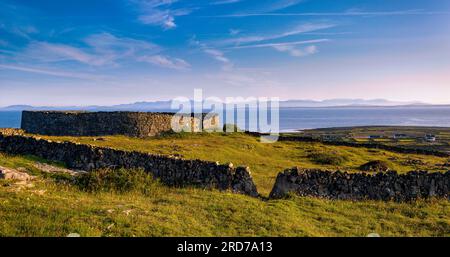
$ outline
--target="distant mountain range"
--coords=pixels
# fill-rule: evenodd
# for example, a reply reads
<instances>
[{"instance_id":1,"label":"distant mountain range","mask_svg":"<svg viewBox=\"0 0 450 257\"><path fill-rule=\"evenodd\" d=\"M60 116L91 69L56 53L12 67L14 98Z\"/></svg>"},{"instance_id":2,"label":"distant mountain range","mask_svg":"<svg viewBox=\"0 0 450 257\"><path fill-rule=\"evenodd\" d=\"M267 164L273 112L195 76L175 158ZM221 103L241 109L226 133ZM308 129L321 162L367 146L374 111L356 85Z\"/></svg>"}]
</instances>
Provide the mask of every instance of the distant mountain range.
<instances>
[{"instance_id":1,"label":"distant mountain range","mask_svg":"<svg viewBox=\"0 0 450 257\"><path fill-rule=\"evenodd\" d=\"M363 99L329 99L327 100L318 101L312 100L289 100L280 102L280 107L340 107L363 106L396 106L419 105L430 105L428 104L416 101L411 102L407 102L393 101L382 99L368 99L370 100Z\"/></svg>"},{"instance_id":2,"label":"distant mountain range","mask_svg":"<svg viewBox=\"0 0 450 257\"><path fill-rule=\"evenodd\" d=\"M11 111L34 110L75 110L98 111L174 111L171 108L171 100L167 101L141 102L108 106L98 106L94 105L88 106L41 106L19 105L13 105L5 107L0 107L0 111ZM430 104L419 102L407 102L391 101L383 99L372 99L368 100L362 99L330 99L319 101L311 100L292 100L280 101L280 107L285 108L315 108L338 107L371 107L378 106L376 107L399 106L433 106Z\"/></svg>"}]
</instances>

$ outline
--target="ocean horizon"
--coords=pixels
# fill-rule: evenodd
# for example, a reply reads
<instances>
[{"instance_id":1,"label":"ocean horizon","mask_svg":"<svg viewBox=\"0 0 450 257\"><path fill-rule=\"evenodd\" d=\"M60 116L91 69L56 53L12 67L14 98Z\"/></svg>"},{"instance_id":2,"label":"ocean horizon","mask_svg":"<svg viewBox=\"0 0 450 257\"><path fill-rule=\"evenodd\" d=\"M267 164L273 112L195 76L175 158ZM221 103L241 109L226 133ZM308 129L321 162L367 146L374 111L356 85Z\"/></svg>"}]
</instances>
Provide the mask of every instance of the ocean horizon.
<instances>
[{"instance_id":1,"label":"ocean horizon","mask_svg":"<svg viewBox=\"0 0 450 257\"><path fill-rule=\"evenodd\" d=\"M439 107L349 107L343 108L339 107L319 108L280 108L280 132L292 132L307 129L343 127L368 126L413 126L436 127L450 127L450 106ZM0 128L19 128L21 120L21 111L0 111Z\"/></svg>"}]
</instances>

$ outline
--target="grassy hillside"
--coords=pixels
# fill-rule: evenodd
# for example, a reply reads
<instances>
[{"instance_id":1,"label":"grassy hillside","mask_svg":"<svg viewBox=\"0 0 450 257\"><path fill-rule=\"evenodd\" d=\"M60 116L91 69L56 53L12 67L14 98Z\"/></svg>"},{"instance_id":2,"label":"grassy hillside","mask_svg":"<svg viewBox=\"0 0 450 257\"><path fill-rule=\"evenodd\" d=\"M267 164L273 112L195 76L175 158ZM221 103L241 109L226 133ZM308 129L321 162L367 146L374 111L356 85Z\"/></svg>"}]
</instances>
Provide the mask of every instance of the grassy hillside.
<instances>
[{"instance_id":1,"label":"grassy hillside","mask_svg":"<svg viewBox=\"0 0 450 257\"><path fill-rule=\"evenodd\" d=\"M324 200L306 197L292 197L288 199L266 201L238 194L189 188L180 189L164 187L155 182L149 186L148 192L132 191L124 193L105 192L89 193L67 182L66 176L45 173L35 167L36 158L27 157L11 157L0 154L0 165L25 171L37 177L25 185L0 180L0 236L65 236L71 233L78 233L83 236L364 236L375 231L383 236L450 236L450 202L443 200L420 201L413 203L403 203L368 201L357 202Z\"/></svg>"},{"instance_id":2,"label":"grassy hillside","mask_svg":"<svg viewBox=\"0 0 450 257\"><path fill-rule=\"evenodd\" d=\"M353 172L358 171L359 166L373 160L381 160L386 162L391 169L403 172L414 170L443 171L449 169L441 166L449 161L445 158L422 155L400 154L382 150L336 146L325 145L320 143L296 142L278 142L271 144L260 143L259 138L240 133L225 134L220 133L189 134L173 134L155 138L141 139L122 136L111 136L101 137L100 141L98 137L57 137L41 136L55 141L68 141L127 150L174 155L190 159L200 159L216 161L223 163L231 162L236 165L250 166L254 180L258 187L258 191L264 195L268 195L274 183L277 174L287 168L298 166L306 168L317 168L334 170L338 169Z\"/></svg>"}]
</instances>

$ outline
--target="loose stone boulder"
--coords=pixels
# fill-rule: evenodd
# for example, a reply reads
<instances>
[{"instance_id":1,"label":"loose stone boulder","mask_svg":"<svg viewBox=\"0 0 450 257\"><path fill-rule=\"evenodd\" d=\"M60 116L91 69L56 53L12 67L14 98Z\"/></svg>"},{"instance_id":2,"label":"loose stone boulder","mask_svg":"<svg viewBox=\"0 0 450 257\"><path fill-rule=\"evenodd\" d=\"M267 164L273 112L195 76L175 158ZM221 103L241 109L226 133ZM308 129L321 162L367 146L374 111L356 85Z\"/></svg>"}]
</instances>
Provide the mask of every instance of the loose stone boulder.
<instances>
[{"instance_id":1,"label":"loose stone boulder","mask_svg":"<svg viewBox=\"0 0 450 257\"><path fill-rule=\"evenodd\" d=\"M24 181L28 181L32 180L33 177L28 174L24 172L19 171L14 169L7 168L0 166L0 179L11 180Z\"/></svg>"},{"instance_id":2,"label":"loose stone boulder","mask_svg":"<svg viewBox=\"0 0 450 257\"><path fill-rule=\"evenodd\" d=\"M360 170L362 171L375 172L386 172L390 170L387 163L383 161L377 160L373 161L371 161L367 163L360 166Z\"/></svg>"}]
</instances>

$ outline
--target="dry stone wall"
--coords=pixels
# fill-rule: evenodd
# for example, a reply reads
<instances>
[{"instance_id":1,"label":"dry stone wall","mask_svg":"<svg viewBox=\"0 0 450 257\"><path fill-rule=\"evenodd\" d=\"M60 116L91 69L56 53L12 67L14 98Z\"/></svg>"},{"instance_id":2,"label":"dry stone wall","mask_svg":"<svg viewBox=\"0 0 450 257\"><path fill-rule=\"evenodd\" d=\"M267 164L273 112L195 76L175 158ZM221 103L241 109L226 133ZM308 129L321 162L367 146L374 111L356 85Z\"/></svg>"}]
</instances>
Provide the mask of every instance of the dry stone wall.
<instances>
[{"instance_id":1,"label":"dry stone wall","mask_svg":"<svg viewBox=\"0 0 450 257\"><path fill-rule=\"evenodd\" d=\"M442 197L450 199L450 171L443 173L430 173L422 171L413 171L406 174L398 174L393 171L375 174L359 173L334 172L317 170L300 170L297 168L292 168L278 174L275 184L270 194L270 198L281 198L290 193L294 193L301 196L312 196L333 199L358 200L370 199L373 200L385 200L408 201L420 198L437 197Z\"/></svg>"},{"instance_id":2,"label":"dry stone wall","mask_svg":"<svg viewBox=\"0 0 450 257\"><path fill-rule=\"evenodd\" d=\"M62 136L93 136L116 135L124 135L134 137L141 137L154 136L166 132L172 131L172 117L176 114L172 113L138 112L93 112L71 111L23 111L22 116L21 128L28 133L45 135ZM206 129L211 129L211 126L218 126L215 121L205 120L207 115L191 115L190 119L181 119L182 125L192 126L201 122L207 126ZM211 119L218 119L214 115Z\"/></svg>"},{"instance_id":3,"label":"dry stone wall","mask_svg":"<svg viewBox=\"0 0 450 257\"><path fill-rule=\"evenodd\" d=\"M235 168L230 165L223 165L213 162L198 160L189 160L168 156L136 152L124 151L67 142L58 142L20 135L6 131L0 131L0 151L16 155L33 155L49 160L64 162L68 168L90 171L101 168L142 168L166 185L179 187L186 186L195 186L203 188L213 188L241 193L255 197L259 195L248 168L240 167ZM281 198L291 193L303 196L309 196L333 199L356 200L385 200L408 201L420 198L438 197L450 199L450 171L443 173L429 173L425 171L413 171L406 174L398 174L394 171L380 172L375 174L361 173L349 173L337 171L309 170L301 170L297 168L292 168L278 174L275 184L269 197L273 199Z\"/></svg>"},{"instance_id":4,"label":"dry stone wall","mask_svg":"<svg viewBox=\"0 0 450 257\"><path fill-rule=\"evenodd\" d=\"M171 186L196 186L204 188L215 188L221 190L230 190L252 196L258 196L258 192L249 172L248 168L242 167L235 168L229 165L223 165L213 162L198 160L189 160L167 156L150 154L138 152L130 152L92 146L67 142L54 142L47 140L24 136L14 135L4 135L0 133L0 151L11 154L18 155L34 155L49 160L63 162L69 168L89 171L101 168L142 168L146 171L152 173L154 177L159 179L164 184Z\"/></svg>"}]
</instances>

